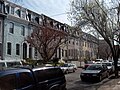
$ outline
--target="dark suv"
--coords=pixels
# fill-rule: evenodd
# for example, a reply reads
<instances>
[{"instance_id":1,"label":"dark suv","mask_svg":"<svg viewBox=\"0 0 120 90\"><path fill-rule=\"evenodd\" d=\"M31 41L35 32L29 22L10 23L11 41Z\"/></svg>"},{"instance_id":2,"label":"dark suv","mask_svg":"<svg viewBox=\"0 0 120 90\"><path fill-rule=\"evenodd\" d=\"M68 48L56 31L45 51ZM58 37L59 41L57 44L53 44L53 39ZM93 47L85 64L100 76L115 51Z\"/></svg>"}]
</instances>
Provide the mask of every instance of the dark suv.
<instances>
[{"instance_id":1,"label":"dark suv","mask_svg":"<svg viewBox=\"0 0 120 90\"><path fill-rule=\"evenodd\" d=\"M0 71L0 90L15 90L13 89L18 90L66 90L66 82L65 77L61 69L60 68L48 67L44 67L40 68L29 69L25 68L17 68L11 69Z\"/></svg>"}]
</instances>

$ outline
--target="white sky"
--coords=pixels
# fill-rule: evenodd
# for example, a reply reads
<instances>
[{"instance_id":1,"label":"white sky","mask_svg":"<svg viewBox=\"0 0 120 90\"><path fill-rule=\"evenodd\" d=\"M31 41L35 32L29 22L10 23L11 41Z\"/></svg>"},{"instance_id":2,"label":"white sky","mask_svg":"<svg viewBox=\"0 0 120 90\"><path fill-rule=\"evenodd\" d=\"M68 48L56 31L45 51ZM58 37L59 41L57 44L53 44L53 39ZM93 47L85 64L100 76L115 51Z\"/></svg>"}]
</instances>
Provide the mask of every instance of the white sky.
<instances>
[{"instance_id":1,"label":"white sky","mask_svg":"<svg viewBox=\"0 0 120 90\"><path fill-rule=\"evenodd\" d=\"M68 12L69 12L70 6L69 8L70 0L16 0L17 1L19 1L17 4L23 5L22 6L27 8L40 14L44 14L54 19L63 23L69 24L70 26L70 21L66 18L68 18L67 15L68 14L64 14ZM8 1L12 1L15 2L15 0L11 0Z\"/></svg>"}]
</instances>

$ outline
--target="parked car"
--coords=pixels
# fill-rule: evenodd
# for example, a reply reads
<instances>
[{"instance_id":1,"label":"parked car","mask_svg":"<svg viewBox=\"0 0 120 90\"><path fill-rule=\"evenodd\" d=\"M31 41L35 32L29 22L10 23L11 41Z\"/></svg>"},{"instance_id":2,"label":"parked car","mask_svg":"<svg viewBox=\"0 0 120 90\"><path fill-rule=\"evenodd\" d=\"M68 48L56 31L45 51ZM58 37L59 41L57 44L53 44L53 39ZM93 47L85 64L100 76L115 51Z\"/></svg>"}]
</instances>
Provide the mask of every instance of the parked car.
<instances>
[{"instance_id":1,"label":"parked car","mask_svg":"<svg viewBox=\"0 0 120 90\"><path fill-rule=\"evenodd\" d=\"M83 70L80 75L82 81L92 80L93 81L100 81L104 78L109 76L108 70L106 65L100 64L93 64L89 66L85 69L87 70Z\"/></svg>"},{"instance_id":2,"label":"parked car","mask_svg":"<svg viewBox=\"0 0 120 90\"><path fill-rule=\"evenodd\" d=\"M114 72L114 67L112 62L103 62L101 63L107 65L107 67L110 75L111 74Z\"/></svg>"},{"instance_id":3,"label":"parked car","mask_svg":"<svg viewBox=\"0 0 120 90\"><path fill-rule=\"evenodd\" d=\"M65 63L65 64L59 67L62 69L63 73L75 72L74 66L69 63Z\"/></svg>"},{"instance_id":4,"label":"parked car","mask_svg":"<svg viewBox=\"0 0 120 90\"><path fill-rule=\"evenodd\" d=\"M70 64L75 68L73 69L77 70L77 68L76 64Z\"/></svg>"},{"instance_id":5,"label":"parked car","mask_svg":"<svg viewBox=\"0 0 120 90\"><path fill-rule=\"evenodd\" d=\"M66 88L66 82L65 77L61 69L59 68L49 67L35 68L31 69L22 67L23 68L16 68L4 70L0 71L0 90L65 90Z\"/></svg>"}]
</instances>

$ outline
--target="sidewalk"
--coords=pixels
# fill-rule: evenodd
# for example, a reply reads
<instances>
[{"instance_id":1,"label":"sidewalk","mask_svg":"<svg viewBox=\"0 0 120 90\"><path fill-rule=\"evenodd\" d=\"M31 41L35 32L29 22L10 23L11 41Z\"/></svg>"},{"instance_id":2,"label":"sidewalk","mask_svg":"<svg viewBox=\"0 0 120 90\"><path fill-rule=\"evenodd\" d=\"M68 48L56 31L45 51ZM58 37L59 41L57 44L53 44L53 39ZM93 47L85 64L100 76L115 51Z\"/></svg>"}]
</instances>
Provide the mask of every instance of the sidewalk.
<instances>
[{"instance_id":1,"label":"sidewalk","mask_svg":"<svg viewBox=\"0 0 120 90\"><path fill-rule=\"evenodd\" d=\"M116 79L111 79L107 82L103 84L103 85L98 88L98 90L120 90L120 77Z\"/></svg>"}]
</instances>

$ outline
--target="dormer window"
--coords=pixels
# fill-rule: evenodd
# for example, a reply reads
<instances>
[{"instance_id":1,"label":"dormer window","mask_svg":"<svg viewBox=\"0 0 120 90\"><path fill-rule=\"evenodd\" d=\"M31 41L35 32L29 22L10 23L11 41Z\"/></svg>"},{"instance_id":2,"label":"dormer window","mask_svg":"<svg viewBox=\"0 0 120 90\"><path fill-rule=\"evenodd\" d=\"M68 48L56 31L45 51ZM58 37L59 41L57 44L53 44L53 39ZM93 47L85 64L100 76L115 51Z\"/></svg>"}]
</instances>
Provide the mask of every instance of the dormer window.
<instances>
[{"instance_id":1,"label":"dormer window","mask_svg":"<svg viewBox=\"0 0 120 90\"><path fill-rule=\"evenodd\" d=\"M21 17L24 19L25 19L26 15L25 11L22 11Z\"/></svg>"},{"instance_id":2,"label":"dormer window","mask_svg":"<svg viewBox=\"0 0 120 90\"><path fill-rule=\"evenodd\" d=\"M56 27L57 25L57 29L59 29L59 24L57 23Z\"/></svg>"},{"instance_id":3,"label":"dormer window","mask_svg":"<svg viewBox=\"0 0 120 90\"><path fill-rule=\"evenodd\" d=\"M39 24L39 17L35 17L35 21Z\"/></svg>"},{"instance_id":4,"label":"dormer window","mask_svg":"<svg viewBox=\"0 0 120 90\"><path fill-rule=\"evenodd\" d=\"M50 21L50 26L53 27L53 21Z\"/></svg>"},{"instance_id":5,"label":"dormer window","mask_svg":"<svg viewBox=\"0 0 120 90\"><path fill-rule=\"evenodd\" d=\"M32 14L28 13L28 18L30 22L31 20L31 15Z\"/></svg>"},{"instance_id":6,"label":"dormer window","mask_svg":"<svg viewBox=\"0 0 120 90\"><path fill-rule=\"evenodd\" d=\"M16 12L16 13L20 18L21 16L21 12L19 8Z\"/></svg>"},{"instance_id":7,"label":"dormer window","mask_svg":"<svg viewBox=\"0 0 120 90\"><path fill-rule=\"evenodd\" d=\"M7 14L9 14L9 9L10 9L8 5L6 5L5 12Z\"/></svg>"},{"instance_id":8,"label":"dormer window","mask_svg":"<svg viewBox=\"0 0 120 90\"><path fill-rule=\"evenodd\" d=\"M15 8L13 7L11 7L11 14L14 15Z\"/></svg>"},{"instance_id":9,"label":"dormer window","mask_svg":"<svg viewBox=\"0 0 120 90\"><path fill-rule=\"evenodd\" d=\"M61 30L64 31L64 27L65 26L61 25Z\"/></svg>"}]
</instances>

